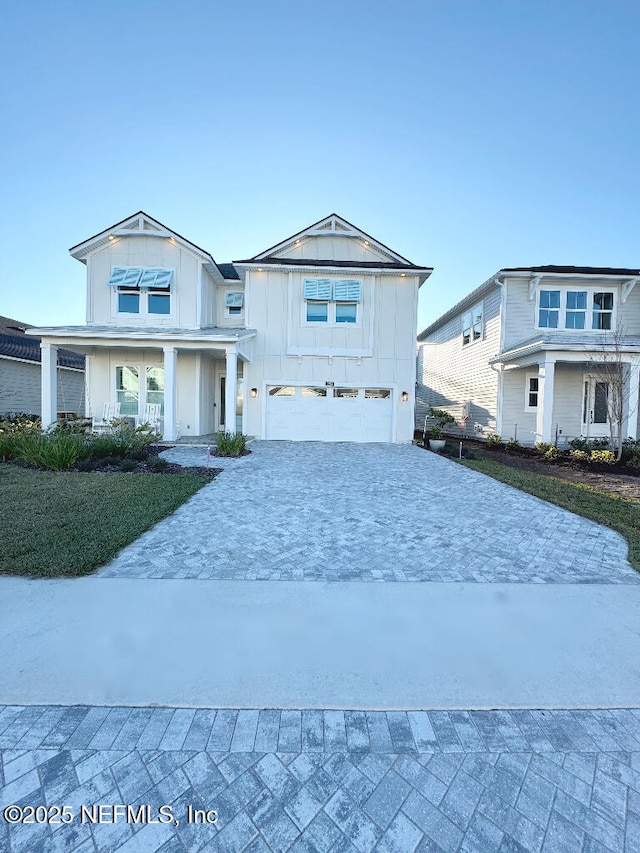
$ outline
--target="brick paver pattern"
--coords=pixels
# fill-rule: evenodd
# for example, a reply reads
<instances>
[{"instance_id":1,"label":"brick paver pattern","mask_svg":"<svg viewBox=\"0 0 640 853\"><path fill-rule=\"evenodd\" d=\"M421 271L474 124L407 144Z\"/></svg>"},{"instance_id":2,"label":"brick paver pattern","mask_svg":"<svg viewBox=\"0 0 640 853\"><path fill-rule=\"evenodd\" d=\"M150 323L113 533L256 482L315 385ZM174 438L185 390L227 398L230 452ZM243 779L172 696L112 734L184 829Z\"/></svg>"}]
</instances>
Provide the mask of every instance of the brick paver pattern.
<instances>
[{"instance_id":1,"label":"brick paver pattern","mask_svg":"<svg viewBox=\"0 0 640 853\"><path fill-rule=\"evenodd\" d=\"M170 805L177 824L103 823L9 825L0 818L0 849L5 853L34 853L38 851L98 851L183 853L187 851L362 852L396 853L453 851L563 853L637 853L640 849L640 710L387 712L296 710L219 710L178 708L40 707L0 707L0 807L68 805L79 816L81 805L149 805L154 818L160 805ZM218 812L216 825L188 823L187 807Z\"/></svg>"},{"instance_id":2,"label":"brick paver pattern","mask_svg":"<svg viewBox=\"0 0 640 853\"><path fill-rule=\"evenodd\" d=\"M121 577L335 581L413 581L567 583L640 583L640 576L627 562L627 543L617 533L412 445L253 442L251 455L235 460L212 459L212 467L224 467L224 471L180 509L128 547L102 572L102 576ZM205 464L207 449L184 446L166 452L167 458L186 465Z\"/></svg>"}]
</instances>

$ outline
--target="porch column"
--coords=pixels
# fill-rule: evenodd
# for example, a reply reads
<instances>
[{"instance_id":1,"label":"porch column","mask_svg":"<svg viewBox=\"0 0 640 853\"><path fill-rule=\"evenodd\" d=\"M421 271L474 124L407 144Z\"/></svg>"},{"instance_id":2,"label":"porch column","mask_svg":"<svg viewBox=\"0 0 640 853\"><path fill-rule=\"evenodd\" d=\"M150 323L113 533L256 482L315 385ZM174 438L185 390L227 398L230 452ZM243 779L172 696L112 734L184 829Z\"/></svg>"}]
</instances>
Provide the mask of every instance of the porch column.
<instances>
[{"instance_id":1,"label":"porch column","mask_svg":"<svg viewBox=\"0 0 640 853\"><path fill-rule=\"evenodd\" d=\"M634 359L629 365L629 389L627 403L627 419L622 438L624 439L629 438L637 439L638 412L640 377L640 361Z\"/></svg>"},{"instance_id":2,"label":"porch column","mask_svg":"<svg viewBox=\"0 0 640 853\"><path fill-rule=\"evenodd\" d=\"M547 359L540 363L538 371L538 402L536 428L536 439L550 444L554 440L553 425L553 411L555 364L555 359Z\"/></svg>"},{"instance_id":3,"label":"porch column","mask_svg":"<svg viewBox=\"0 0 640 853\"><path fill-rule=\"evenodd\" d=\"M177 388L176 381L177 359L177 351L175 347L163 347L165 389L164 394L164 423L163 436L165 440L174 441L177 437Z\"/></svg>"},{"instance_id":4,"label":"porch column","mask_svg":"<svg viewBox=\"0 0 640 853\"><path fill-rule=\"evenodd\" d=\"M225 398L225 431L236 434L236 409L237 387L237 356L235 347L226 347L226 375Z\"/></svg>"},{"instance_id":5,"label":"porch column","mask_svg":"<svg viewBox=\"0 0 640 853\"><path fill-rule=\"evenodd\" d=\"M43 431L57 422L57 361L58 347L48 343L41 342L40 346L41 350L41 419Z\"/></svg>"}]
</instances>

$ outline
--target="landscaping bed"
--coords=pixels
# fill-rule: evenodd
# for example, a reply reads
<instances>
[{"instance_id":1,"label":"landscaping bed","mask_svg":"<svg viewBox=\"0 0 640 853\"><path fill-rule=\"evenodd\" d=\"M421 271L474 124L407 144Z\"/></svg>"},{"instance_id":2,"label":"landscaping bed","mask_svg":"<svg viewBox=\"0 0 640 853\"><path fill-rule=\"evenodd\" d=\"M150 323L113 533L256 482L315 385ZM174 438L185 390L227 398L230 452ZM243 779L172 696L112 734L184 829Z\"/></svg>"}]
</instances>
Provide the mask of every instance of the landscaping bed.
<instances>
[{"instance_id":1,"label":"landscaping bed","mask_svg":"<svg viewBox=\"0 0 640 853\"><path fill-rule=\"evenodd\" d=\"M478 457L494 460L511 468L568 481L574 483L590 485L600 490L617 494L627 499L640 500L640 467L633 465L604 465L596 463L580 462L561 456L552 462L545 460L535 449L521 448L514 451L488 447L487 443L465 439L463 445L465 449ZM451 445L457 455L459 442L454 441Z\"/></svg>"}]
</instances>

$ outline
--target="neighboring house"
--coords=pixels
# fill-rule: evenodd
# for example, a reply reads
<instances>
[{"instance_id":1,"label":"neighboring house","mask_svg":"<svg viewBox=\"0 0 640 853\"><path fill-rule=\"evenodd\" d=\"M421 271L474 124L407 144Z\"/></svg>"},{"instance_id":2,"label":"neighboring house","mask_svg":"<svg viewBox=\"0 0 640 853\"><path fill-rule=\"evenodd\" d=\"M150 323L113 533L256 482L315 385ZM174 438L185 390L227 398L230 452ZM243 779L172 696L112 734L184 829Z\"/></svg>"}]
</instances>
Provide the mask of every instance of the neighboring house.
<instances>
[{"instance_id":1,"label":"neighboring house","mask_svg":"<svg viewBox=\"0 0 640 853\"><path fill-rule=\"evenodd\" d=\"M210 254L141 211L70 249L71 255L87 266L87 325L34 330L43 339L43 413L51 420L57 408L52 380L55 348L61 345L87 356L87 409L99 417L106 402L120 402L123 417L142 417L147 403L161 403L164 438L206 435L224 429L269 439L402 442L412 440L415 378L415 336L418 290L432 269L415 265L338 216L331 215L256 256L229 264L217 264Z\"/></svg>"},{"instance_id":2,"label":"neighboring house","mask_svg":"<svg viewBox=\"0 0 640 853\"><path fill-rule=\"evenodd\" d=\"M640 285L640 270L584 267L542 266L502 269L418 335L418 370L416 427L421 429L430 406L444 409L462 421L465 435L497 433L505 439L516 438L522 444L557 441L561 446L575 436L604 437L611 434L606 405L610 387L597 364L606 358L622 360L625 401L623 435L635 438L638 434L638 398L640 367Z\"/></svg>"},{"instance_id":3,"label":"neighboring house","mask_svg":"<svg viewBox=\"0 0 640 853\"><path fill-rule=\"evenodd\" d=\"M41 414L41 371L40 364L41 352L39 338L25 335L29 325L0 315L0 415L15 412ZM64 349L59 349L56 375L57 397L57 413L84 415L84 356Z\"/></svg>"}]
</instances>

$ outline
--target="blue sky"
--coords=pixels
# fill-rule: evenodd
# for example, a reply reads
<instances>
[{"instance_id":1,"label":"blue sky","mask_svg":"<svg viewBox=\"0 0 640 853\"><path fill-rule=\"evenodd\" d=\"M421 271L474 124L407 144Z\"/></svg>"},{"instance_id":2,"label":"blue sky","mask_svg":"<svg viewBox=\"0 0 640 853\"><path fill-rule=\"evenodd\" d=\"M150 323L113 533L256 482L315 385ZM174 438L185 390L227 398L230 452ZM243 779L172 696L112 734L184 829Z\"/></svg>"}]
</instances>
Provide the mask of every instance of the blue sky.
<instances>
[{"instance_id":1,"label":"blue sky","mask_svg":"<svg viewBox=\"0 0 640 853\"><path fill-rule=\"evenodd\" d=\"M34 0L4 6L0 31L1 197L0 314L43 326L84 322L84 267L68 255L68 248L141 208L224 261L250 256L334 211L416 263L436 267L420 294L420 329L503 266L549 263L639 267L640 172L638 155L640 66L633 39L640 26L640 6L635 2L458 0L409 2L327 0L319 3L208 2Z\"/></svg>"}]
</instances>

